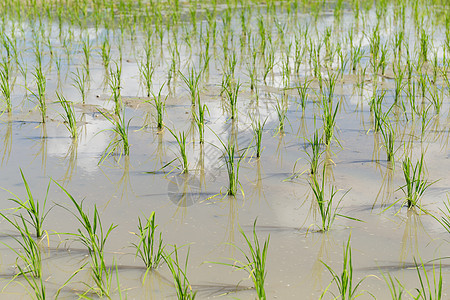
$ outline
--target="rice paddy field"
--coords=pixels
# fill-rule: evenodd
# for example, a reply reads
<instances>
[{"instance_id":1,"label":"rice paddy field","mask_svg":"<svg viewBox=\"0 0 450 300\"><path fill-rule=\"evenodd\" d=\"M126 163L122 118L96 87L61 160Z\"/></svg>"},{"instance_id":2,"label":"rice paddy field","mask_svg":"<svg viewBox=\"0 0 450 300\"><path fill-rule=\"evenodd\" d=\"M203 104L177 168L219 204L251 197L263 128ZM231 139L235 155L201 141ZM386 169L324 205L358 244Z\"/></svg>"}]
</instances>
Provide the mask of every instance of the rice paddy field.
<instances>
[{"instance_id":1,"label":"rice paddy field","mask_svg":"<svg viewBox=\"0 0 450 300\"><path fill-rule=\"evenodd\" d=\"M0 299L218 299L449 299L450 253L450 80L450 9L448 1L378 1L230 0L226 1L132 0L5 0L0 3L0 158Z\"/></svg>"}]
</instances>

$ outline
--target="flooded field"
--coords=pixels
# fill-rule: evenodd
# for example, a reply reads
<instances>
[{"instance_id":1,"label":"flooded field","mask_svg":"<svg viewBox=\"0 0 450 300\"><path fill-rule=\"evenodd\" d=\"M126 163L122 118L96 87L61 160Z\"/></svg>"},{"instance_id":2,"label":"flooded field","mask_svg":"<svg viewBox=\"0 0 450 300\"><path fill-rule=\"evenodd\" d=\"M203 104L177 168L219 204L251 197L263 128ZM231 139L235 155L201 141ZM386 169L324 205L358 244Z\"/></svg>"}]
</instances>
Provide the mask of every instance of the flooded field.
<instances>
[{"instance_id":1,"label":"flooded field","mask_svg":"<svg viewBox=\"0 0 450 300\"><path fill-rule=\"evenodd\" d=\"M0 214L0 299L58 298L165 299L354 299L445 299L449 298L450 254L450 114L450 10L446 1L254 1L102 0L14 0L1 3L0 115Z\"/></svg>"}]
</instances>

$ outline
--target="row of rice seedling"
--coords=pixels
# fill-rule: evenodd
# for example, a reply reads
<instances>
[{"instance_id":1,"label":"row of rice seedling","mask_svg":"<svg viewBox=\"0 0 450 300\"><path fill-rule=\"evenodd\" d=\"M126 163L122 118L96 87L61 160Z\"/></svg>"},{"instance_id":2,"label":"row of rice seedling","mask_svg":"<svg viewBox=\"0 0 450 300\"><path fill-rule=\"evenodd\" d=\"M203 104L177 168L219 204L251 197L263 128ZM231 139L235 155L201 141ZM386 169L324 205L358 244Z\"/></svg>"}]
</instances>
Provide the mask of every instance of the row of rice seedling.
<instances>
[{"instance_id":1,"label":"row of rice seedling","mask_svg":"<svg viewBox=\"0 0 450 300\"><path fill-rule=\"evenodd\" d=\"M83 227L76 232L68 235L77 240L87 248L90 259L90 271L96 286L88 286L81 296L83 297L93 292L98 295L110 298L113 294L112 285L113 272L118 273L118 267L107 267L105 260L105 247L108 237L117 225L111 224L105 232L96 206L92 217L83 207L83 202L79 202L66 190L58 184L71 201L75 208L75 213L69 207L61 206L73 214ZM29 222L22 214L18 215L20 222L14 220L9 216L2 213L1 216L18 230L21 238L15 238L21 247L21 251L11 248L20 258L25 267L16 262L19 272L13 278L21 276L25 278L37 299L45 299L46 295L45 283L42 278L41 250L39 244L41 240L37 234L36 241L28 228L28 223L33 226L38 234L42 227L43 222L49 211L45 211L46 200L44 200L43 212L39 212L39 202L34 200L23 173L21 173L24 183L27 189L29 206L18 198L12 201L20 205L18 209L25 209L30 217ZM155 235L156 231L155 213L153 211L143 224L139 217L138 233L134 233L139 241L132 244L136 251L136 257L141 258L146 267L146 274L159 267L164 259L173 277L178 299L194 299L196 295L187 277L187 267L189 255L188 249L184 265L181 265L178 252L180 248L174 245L172 252L167 252L160 232L158 239ZM265 284L265 279L267 275L266 264L270 235L262 246L256 233L256 219L253 226L253 240L249 239L241 228L241 233L248 247L248 252L234 245L245 258L243 262L232 259L233 263L214 262L247 271L252 279L258 299L266 299ZM364 293L370 294L370 291L357 291L366 277L355 283L353 281L353 272L352 255L350 237L344 247L343 267L342 274L339 274L326 263L322 262L332 276L332 280L328 286L324 288L320 300L330 290L330 286L334 281L339 295L344 299L353 299ZM417 290L417 297L424 297L428 295L433 299L442 299L442 273L441 265L437 276L434 267L432 281L424 268L424 263L419 264L415 263L420 285ZM390 274L382 274L391 291L392 299L399 299L404 292L412 296L397 279L393 279ZM71 275L61 288L56 291L57 298L63 288L87 265L85 264ZM448 224L448 217L442 219L442 225ZM47 196L49 191L50 183L47 189ZM38 223L34 222L38 218Z\"/></svg>"},{"instance_id":2,"label":"row of rice seedling","mask_svg":"<svg viewBox=\"0 0 450 300\"><path fill-rule=\"evenodd\" d=\"M23 276L32 291L31 295L37 299L46 299L46 284L42 277L43 270L41 249L44 238L48 239L49 230L43 230L43 223L51 209L46 209L47 198L50 186L50 181L47 188L46 197L41 208L39 201L34 199L23 173L21 173L27 192L27 201L21 200L11 192L16 198L10 199L19 206L13 211L25 210L29 218L20 213L15 217L9 214L0 213L1 217L15 228L21 236L13 238L18 242L20 249L6 244L18 257L16 264L18 271L14 276L11 281ZM114 272L118 273L117 265L113 262L113 266L108 266L106 259L106 243L111 233L118 226L111 224L107 229L102 225L100 214L95 205L92 216L85 208L82 201L78 201L62 186L56 183L68 197L75 210L60 204L56 204L69 212L79 221L81 228L74 233L66 233L70 239L76 240L86 247L91 261L78 268L57 291L54 297L58 297L64 287L70 284L73 278L88 265L94 285L85 282L86 289L79 294L80 297L87 297L92 294L109 298L119 291L113 289ZM131 244L136 250L136 257L140 257L147 269L146 274L159 267L164 259L174 277L174 283L179 299L194 299L195 293L190 292L191 288L186 276L187 259L189 255L188 251L184 270L182 269L178 257L178 248L174 246L174 252L165 252L166 246L163 242L162 233L156 236L155 212L150 215L143 224L139 217L137 238L139 242ZM179 280L183 280L183 289L180 291ZM30 224L36 233L32 234L29 228Z\"/></svg>"},{"instance_id":3,"label":"row of rice seedling","mask_svg":"<svg viewBox=\"0 0 450 300\"><path fill-rule=\"evenodd\" d=\"M312 57L312 60L319 60L312 63L317 78L309 80L305 78L303 86L297 87L299 94L302 107L306 107L305 103L311 82L318 80L320 88L323 94L322 99L323 112L322 117L325 143L330 144L333 135L339 103L334 109L332 104L337 78L345 73L345 69L338 72L332 72L327 66L327 77L324 79L321 71L317 64L320 64L322 50L311 47L314 42L310 40L309 47L305 37L305 42L303 45L296 42L296 52L300 51L299 48L306 52L315 53ZM36 80L37 92L31 92L37 100L42 117L42 122L45 122L46 109L45 92L45 76L42 71L42 52L40 39L45 39L45 35L42 30L37 32L34 36L36 40L34 49L37 65L35 74ZM390 110L386 113L381 113L382 105L385 93L383 92L375 99L371 103L371 107L374 114L375 131L382 130L388 160L393 160L393 147L394 141L393 134L393 130L389 130L386 119ZM229 70L223 72L224 76L228 74L222 84L229 103L231 113L231 118L236 118L239 89L241 86L239 82L233 83L237 56L233 54L229 56L225 47L224 54L227 58ZM116 64L115 70L111 69L108 71L110 77L108 81L110 86L113 100L115 104L115 112L118 116L122 106L120 94L121 86L121 69L120 64ZM183 80L189 88L193 104L200 103L199 92L199 82L202 77L202 72L197 73L193 67L191 67L190 75L186 77L180 72ZM375 67L379 63L374 61L378 56L378 52L385 53L384 48L380 50L380 34L379 27L375 26L371 32L371 36L367 36L370 42L371 64ZM414 87L409 94L412 111L421 116L421 130L423 136L431 119L427 118L428 110L418 111L414 102L416 89ZM331 38L333 28L327 27L321 38L323 38L322 43L325 47L324 50L327 56L334 56L333 51L337 51L335 47L337 42ZM153 64L149 47L147 45L144 57L145 61L141 65L141 73L146 82L150 82L150 74L154 72L153 68L149 68ZM430 45L426 42L427 38L426 32L422 31L419 35L422 59L417 61L417 66L412 68L418 70L421 68L423 61L427 61L427 49ZM197 123L201 142L204 142L204 114L207 107L199 104L198 113L192 114ZM265 52L267 43L271 43L272 37L267 42L266 39L273 34L264 26L270 26L262 22L258 22L258 29L260 33L261 41L261 47ZM161 95L162 87L157 97L153 96L157 113L157 128L162 129L163 104L160 99ZM80 43L84 59L85 66L89 66L89 59L92 47L90 40L86 38L82 38ZM83 103L85 98L85 85L86 75L75 72L75 86L79 89ZM412 76L408 76L408 80L406 84L402 84L402 75L395 77L396 88L395 99L399 98L402 93L402 87L408 86L409 87L414 86L414 81L410 82ZM278 131L283 131L286 118L286 108L283 108L278 101L276 107L279 119ZM257 70L256 66L258 53L252 50L251 55L251 62L252 78L250 78L250 89L252 90L255 84L253 76L257 76ZM101 52L105 62L109 61L110 49L105 38L101 48ZM417 72L419 85L423 89L428 83L423 79L428 76L422 76L422 72ZM429 93L432 99L432 103L436 103L438 108L442 101L436 93ZM242 10L242 18L252 19L251 11ZM397 34L395 42L397 47L401 47L400 36L403 41L403 34ZM354 33L353 26L349 32L349 39L353 48ZM126 144L126 137L122 135L121 140L125 141L122 153L126 155L128 151ZM283 37L282 31L278 30L277 42L282 45L286 42L278 40ZM73 117L69 123L71 128L71 136L75 137ZM249 28L244 24L248 21L244 20L242 25L244 34L249 34ZM229 29L227 20L223 25L226 34ZM374 69L373 75L375 79L378 78L378 69ZM151 90L151 84L147 84L147 96ZM174 33L173 42L178 40L178 35ZM409 44L405 43L402 47L408 49ZM299 66L303 63L296 60L295 64ZM406 105L402 105L406 116ZM437 62L432 68L439 68ZM382 55L383 61L386 59L386 54ZM226 18L231 18L227 11ZM305 29L304 34L306 35L309 29ZM152 7L153 10L158 10L158 7ZM287 64L283 69L290 68ZM271 26L280 26L275 23ZM191 26L196 26L195 21ZM179 52L177 47L174 52ZM426 96L424 91L421 96ZM208 22L212 22L212 16ZM180 26L188 26L185 23ZM168 44L173 43L169 39ZM290 45L284 45L287 49ZM4 90L8 90L6 84ZM39 37L40 32L44 35ZM399 74L404 74L401 70ZM440 109L436 109L437 114ZM15 52L10 50L8 53ZM122 130L120 131L126 133L126 131ZM286 71L282 73L290 73ZM115 145L115 141L111 142Z\"/></svg>"},{"instance_id":4,"label":"row of rice seedling","mask_svg":"<svg viewBox=\"0 0 450 300\"><path fill-rule=\"evenodd\" d=\"M146 70L147 76L143 76L145 79L145 77L149 77L150 71L150 67L151 62L149 58L148 49L147 51L146 49L147 53L144 57L147 62L146 62L141 65L146 65ZM83 52L85 57L91 52L86 50L91 48L85 45L90 42L87 41L89 40L83 39L81 43L82 44ZM76 84L77 86L81 86L82 80L76 80ZM325 41L324 42L326 45L330 45L330 40L329 38ZM312 50L310 48L309 50L306 44L303 47L304 51ZM321 76L321 72L315 72L320 80ZM108 51L104 51L105 47L103 47L102 50L102 55L104 55L104 53L108 53ZM147 83L147 95L149 95L149 86ZM88 64L88 59L85 58L85 64ZM331 34L327 33L324 38L324 39ZM80 75L79 78L82 79L85 77ZM175 36L174 36L174 40L175 40L179 37ZM371 46L371 48L378 48L375 46ZM375 32L374 35L376 36L378 33ZM372 55L373 53L376 50L372 50ZM250 84L251 88L254 84ZM263 45L264 44L266 43L262 41ZM268 29L263 30L266 32L267 30ZM328 47L332 48L334 47L328 46ZM252 59L255 61L256 63L256 59ZM439 103L439 101L437 102L433 102L435 103ZM331 50L325 50L328 51L333 51ZM148 78L146 81L149 82ZM317 54L320 55L320 52ZM267 35L263 35L264 37ZM119 46L119 48L121 47L123 46ZM80 91L82 90L84 89L80 89ZM301 46L297 47L298 48ZM315 57L317 56L312 56Z\"/></svg>"},{"instance_id":5,"label":"row of rice seedling","mask_svg":"<svg viewBox=\"0 0 450 300\"><path fill-rule=\"evenodd\" d=\"M271 43L265 40L270 36L269 41L275 40L273 36L275 33L275 37L276 42L282 45L287 42L283 39L282 31L278 30L273 33L267 28L264 26L280 26L275 22L268 22L267 24L263 22L258 22L258 28L260 35L261 48L266 52L267 43ZM119 112L120 104L120 93L121 85L119 75L120 66L117 64L115 72L109 72L111 77L108 81L111 85L112 97L116 106L115 110L116 114ZM334 109L328 105L325 101L323 106L324 112L323 116L325 135L324 137L328 142L332 133L331 129L334 123L333 120L336 117L337 107ZM371 32L371 36L368 36L368 40L371 41L370 46L371 59L377 59L379 51L384 52L379 50L380 38L380 31L379 26L375 26ZM333 47L340 41L336 41L330 37L333 29L328 26L322 36L322 42L325 47L324 52L329 56L334 56L333 51L337 51L338 47ZM37 92L35 95L39 94L38 101L42 116L45 115L46 107L42 97L46 89L42 88L44 80L40 70L38 73L39 67L36 72ZM232 93L232 87L228 84L224 86L224 90L228 92L226 94L229 99L232 119L235 117L237 98L239 84L234 84L235 88L235 92ZM85 38L81 38L80 43L84 59L84 64L88 66L92 47L90 39ZM240 17L244 19L242 23L242 31L244 35L250 34L251 27L246 25L252 17L251 10L247 10L243 9ZM36 60L39 66L42 62L42 50L38 45L40 44L39 39L45 39L44 31L40 30L35 35L36 41ZM316 55L312 55L313 59L319 58L319 62L322 54L318 49L311 49L305 39L305 43L303 45L296 40L296 52L300 51L300 49L305 52L311 51L316 52ZM427 40L427 35L425 31L422 31L419 37L422 56L422 61L427 61L426 56L427 47L430 47L430 43L423 42ZM147 76L143 75L143 78L150 77L148 76L155 71L150 71L150 65L152 65L152 59L150 56L149 46L147 46L145 51L144 59L147 60L140 65L145 66ZM325 83L331 86L327 88L328 98L333 95L332 91L335 84L336 76L340 73L330 73L327 67L328 77L325 81ZM74 73L79 75L75 77L75 84L79 89L82 96L83 102L85 98L84 94L85 76L78 73ZM199 84L201 71L197 74L193 74L194 68L193 66L191 69L191 81L192 89L191 93L197 94L199 93L194 91L199 88L193 87ZM194 119L199 120L198 124L199 126L200 139L202 140L202 134L204 130L204 126L201 120L204 113L204 109L196 114L198 118L194 115ZM257 62L257 57L258 53L256 51L252 51L250 56L252 57L251 64L252 74L259 70L255 66ZM430 119L425 118L427 110L424 110L422 114L422 131L423 133ZM304 101L306 97L306 91L308 88L304 86L302 89L299 89L299 93L301 97L302 107L305 106ZM283 112L284 110L278 106L278 110L280 119L280 124L283 128L285 118ZM102 48L102 56L108 57L108 47L105 43L109 39L105 38ZM353 47L354 33L353 26L349 32L349 39L351 42L351 47ZM403 34L397 34L396 47L400 47L401 43L400 38L404 41ZM191 24L182 24L179 26L197 26L198 16L196 16ZM374 119L378 125L374 127L378 130L380 122L379 114L375 113ZM154 12L163 10L163 5L150 7ZM322 71L313 71L315 72L320 84L322 81ZM431 101L434 103L440 103L439 99L434 92L430 97L435 100ZM228 20L223 24L225 32L229 31ZM427 76L421 76L422 73L418 72L420 82L422 82L423 78L427 78ZM173 42L178 41L178 33L173 35ZM250 78L250 90L254 85L254 80ZM108 9L108 7L96 6L94 4L94 8L103 9ZM216 9L216 3L212 3L212 9L213 13ZM229 57L227 54L228 48L224 48L224 56ZM137 12L139 13L142 5L140 3L137 7ZM151 88L149 84L147 84L147 96ZM214 17L209 17L208 22L213 22ZM341 77L345 73L345 69L340 71ZM180 71L180 73L187 83L188 80ZM169 44L171 45L170 34L167 39ZM236 60L236 55L230 55L235 58L227 61L231 61ZM301 66L302 62L296 61L296 65ZM304 32L305 37L309 30L308 27ZM420 59L419 59L417 67L412 69L419 69ZM439 64L433 64L433 68L438 68ZM175 26L175 22L179 18L175 18L174 22L170 25ZM226 18L231 18L227 9L227 12ZM409 44L405 43L404 48L408 49ZM311 83L311 81L305 80L305 85ZM395 90L400 90L401 84L395 84L399 87ZM420 84L421 87L426 86L427 82L423 84ZM161 122L157 122L159 128L161 128ZM46 9L53 9L52 4ZM378 65L373 60L371 65ZM401 94L401 91L397 91L396 95ZM174 14L178 14L180 12L175 10ZM135 8L128 7L129 11ZM411 86L409 83L402 86ZM289 13L294 13L294 12L288 9ZM80 8L75 5L75 10ZM58 11L57 14L60 14L64 12ZM289 45L284 45L284 47L289 48ZM415 105L410 106L415 110ZM45 122L45 116L41 119ZM270 12L269 6L266 11ZM121 48L120 43L120 39L118 48ZM193 11L196 11L191 7L189 8ZM45 22L44 24L40 24L40 26L45 26ZM243 5L250 5L244 2ZM213 44L216 48L219 45ZM51 15L51 13L47 11L47 14ZM230 82L232 81L226 80L224 82ZM159 113L161 109L156 109ZM94 16L99 17L96 13ZM39 37L42 32L43 36ZM296 57L300 57L300 55L296 55ZM233 70L230 74L234 74ZM411 97L409 98L413 99L416 97ZM208 33L211 28L208 28ZM106 62L108 59L104 58ZM38 9L35 6L34 9ZM385 15L380 17L386 17ZM144 42L148 44L148 41ZM288 66L284 67L288 69ZM377 79L377 76L373 77ZM394 77L398 79L398 76ZM193 81L195 76L195 82ZM378 110L374 110L376 113ZM148 78L146 81L149 82ZM211 26L215 28L217 27ZM176 51L178 51L177 47ZM236 65L235 61L234 65ZM160 112L159 116L161 116Z\"/></svg>"}]
</instances>

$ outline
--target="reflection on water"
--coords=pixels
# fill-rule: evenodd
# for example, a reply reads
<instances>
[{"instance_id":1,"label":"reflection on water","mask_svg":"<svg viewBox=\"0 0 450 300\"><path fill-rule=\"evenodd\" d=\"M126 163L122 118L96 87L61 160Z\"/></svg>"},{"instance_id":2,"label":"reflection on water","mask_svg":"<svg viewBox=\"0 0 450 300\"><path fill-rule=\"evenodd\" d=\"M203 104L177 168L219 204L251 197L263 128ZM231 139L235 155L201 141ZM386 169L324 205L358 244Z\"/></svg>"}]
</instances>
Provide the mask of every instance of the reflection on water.
<instances>
[{"instance_id":1,"label":"reflection on water","mask_svg":"<svg viewBox=\"0 0 450 300\"><path fill-rule=\"evenodd\" d=\"M327 231L323 233L319 233L315 235L319 237L318 238L316 243L316 245L318 241L320 244L318 248L316 259L315 259L310 272L311 281L308 282L313 284L312 285L313 290L317 291L321 291L323 288L323 277L325 269L323 262L327 262L329 257L328 249L333 249L333 243Z\"/></svg>"},{"instance_id":2,"label":"reflection on water","mask_svg":"<svg viewBox=\"0 0 450 300\"><path fill-rule=\"evenodd\" d=\"M124 156L122 167L123 172L122 175L116 185L116 194L118 191L120 195L120 199L123 200L124 196L128 198L130 194L134 195L130 179L130 160L129 156Z\"/></svg>"},{"instance_id":3,"label":"reflection on water","mask_svg":"<svg viewBox=\"0 0 450 300\"><path fill-rule=\"evenodd\" d=\"M206 177L204 157L204 145L200 143L199 157L196 168L196 171L199 175L199 179L200 189L206 190Z\"/></svg>"},{"instance_id":4,"label":"reflection on water","mask_svg":"<svg viewBox=\"0 0 450 300\"><path fill-rule=\"evenodd\" d=\"M157 141L156 154L155 156L158 161L159 165L163 165L163 163L165 156L166 151L165 144L163 141L164 135L165 130L163 130L157 133L157 135L158 140Z\"/></svg>"},{"instance_id":5,"label":"reflection on water","mask_svg":"<svg viewBox=\"0 0 450 300\"><path fill-rule=\"evenodd\" d=\"M394 162L388 162L388 164L384 173L381 185L374 202L372 206L373 210L379 201L379 207L383 207L390 203L393 198L394 189L392 184L393 180L394 172Z\"/></svg>"},{"instance_id":6,"label":"reflection on water","mask_svg":"<svg viewBox=\"0 0 450 300\"><path fill-rule=\"evenodd\" d=\"M278 142L276 150L277 161L280 163L280 167L284 166L283 165L283 153L286 151L285 146L286 146L285 139L284 140L285 135L283 134L279 134L278 137Z\"/></svg>"},{"instance_id":7,"label":"reflection on water","mask_svg":"<svg viewBox=\"0 0 450 300\"><path fill-rule=\"evenodd\" d=\"M143 295L145 299L161 299L164 292L172 287L172 282L160 274L157 270L152 269L146 271L142 276L141 280L143 289Z\"/></svg>"},{"instance_id":8,"label":"reflection on water","mask_svg":"<svg viewBox=\"0 0 450 300\"><path fill-rule=\"evenodd\" d=\"M41 134L41 138L37 139L32 147L33 148L37 148L39 149L36 151L35 160L39 155L41 159L41 170L42 168L44 175L46 172L47 150L48 142L46 125L47 124L44 123L40 124Z\"/></svg>"},{"instance_id":9,"label":"reflection on water","mask_svg":"<svg viewBox=\"0 0 450 300\"><path fill-rule=\"evenodd\" d=\"M92 173L98 171L98 163L101 156L107 147L111 139L110 134L107 130L111 128L112 124L103 118L99 118L97 113L91 114L83 113L78 123L83 124L77 141L75 142L70 138L59 138L58 136L67 136L64 126L52 127L49 130L52 136L56 136L56 138L44 139L40 143L48 143L47 154L69 160L67 168L67 179L72 176L76 166L85 172ZM44 131L43 136L47 133L44 125L42 127Z\"/></svg>"},{"instance_id":10,"label":"reflection on water","mask_svg":"<svg viewBox=\"0 0 450 300\"><path fill-rule=\"evenodd\" d=\"M238 218L239 208L236 197L228 196L226 196L223 200L223 204L226 205L228 204L228 218L226 232L226 242L229 243L234 243L235 241L235 235L236 229L239 225L238 224Z\"/></svg>"},{"instance_id":11,"label":"reflection on water","mask_svg":"<svg viewBox=\"0 0 450 300\"><path fill-rule=\"evenodd\" d=\"M301 115L299 122L300 122L300 124L297 131L296 135L301 137L305 137L308 136L307 123L306 124L305 112L303 109Z\"/></svg>"},{"instance_id":12,"label":"reflection on water","mask_svg":"<svg viewBox=\"0 0 450 300\"><path fill-rule=\"evenodd\" d=\"M62 179L61 179L63 183L68 182L66 181L71 181L73 175L76 168L78 152L78 144L77 139L72 139L72 142L69 147L66 154L63 158L67 167Z\"/></svg>"},{"instance_id":13,"label":"reflection on water","mask_svg":"<svg viewBox=\"0 0 450 300\"><path fill-rule=\"evenodd\" d=\"M404 231L401 242L401 247L400 258L399 262L403 265L407 260L411 260L415 257L420 257L419 247L420 243L423 239L424 235L431 238L426 231L421 219L422 216L420 211L417 211L414 207L407 210L407 215L404 221L405 226Z\"/></svg>"},{"instance_id":14,"label":"reflection on water","mask_svg":"<svg viewBox=\"0 0 450 300\"><path fill-rule=\"evenodd\" d=\"M12 148L12 127L11 114L9 111L8 116L8 120L3 124L6 124L5 128L5 133L3 137L3 148L2 161L2 165L8 163L11 154Z\"/></svg>"},{"instance_id":15,"label":"reflection on water","mask_svg":"<svg viewBox=\"0 0 450 300\"><path fill-rule=\"evenodd\" d=\"M168 197L176 206L185 208L191 206L199 201L201 196L201 184L199 180L195 174L187 173L183 173L179 174L174 175L170 174L165 178L168 180Z\"/></svg>"},{"instance_id":16,"label":"reflection on water","mask_svg":"<svg viewBox=\"0 0 450 300\"><path fill-rule=\"evenodd\" d=\"M261 200L266 198L265 195L263 187L262 172L261 161L260 159L256 159L255 163L256 167L256 176L254 180L249 182L252 187L253 187L252 191L250 195L251 200L252 199L256 198L259 203Z\"/></svg>"},{"instance_id":17,"label":"reflection on water","mask_svg":"<svg viewBox=\"0 0 450 300\"><path fill-rule=\"evenodd\" d=\"M378 166L379 166L378 161L379 163L380 157L380 132L374 132L373 137L374 141L373 143L372 162L376 163L373 165Z\"/></svg>"}]
</instances>

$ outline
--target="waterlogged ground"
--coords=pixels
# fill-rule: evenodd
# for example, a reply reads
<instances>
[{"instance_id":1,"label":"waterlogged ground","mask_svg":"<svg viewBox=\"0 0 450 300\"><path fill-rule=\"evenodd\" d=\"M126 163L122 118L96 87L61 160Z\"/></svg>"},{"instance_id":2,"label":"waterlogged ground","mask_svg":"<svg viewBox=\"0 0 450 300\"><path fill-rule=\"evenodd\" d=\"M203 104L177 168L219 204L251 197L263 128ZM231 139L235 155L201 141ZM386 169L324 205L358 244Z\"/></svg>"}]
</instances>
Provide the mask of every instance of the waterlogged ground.
<instances>
[{"instance_id":1,"label":"waterlogged ground","mask_svg":"<svg viewBox=\"0 0 450 300\"><path fill-rule=\"evenodd\" d=\"M50 182L46 209L50 209L44 224L46 235L40 243L43 257L43 277L47 296L53 298L63 285L58 297L66 299L79 298L93 283L90 276L88 250L71 236L81 227L75 215L75 208L58 184L62 186L92 214L96 205L105 231L112 224L117 225L106 241L106 265L115 267L110 297L134 299L176 299L172 276L165 264L148 273L130 244L139 242L132 233L137 231L138 219L148 217L153 210L165 244L179 246L181 265L189 252L186 274L199 299L223 298L254 299L256 294L248 273L218 263L232 263L245 258L231 243L247 250L240 228L250 238L254 222L261 243L270 236L265 289L268 299L317 299L329 285L325 299L332 299L337 290L323 261L339 274L342 270L343 245L351 238L354 284L365 278L358 290L366 298L388 299L391 295L382 274L394 277L414 296L420 283L414 261L425 263L432 289L434 285L433 268L442 270L443 286L442 299L448 298L449 260L450 248L449 233L430 215L417 208L408 210L404 203L402 161L409 156L414 163L424 154L425 176L432 183L420 200L420 207L440 219L449 195L450 171L448 57L445 18L435 12L447 13L446 7L436 6L386 3L376 7L364 2L342 3L307 4L290 2L210 4L175 3L141 4L118 3L112 8L87 4L87 15L82 14L83 4L68 3L64 12L56 4L26 9L24 3L17 1L2 9L9 11L2 20L3 62L11 57L12 112L2 113L0 127L1 144L0 207L5 215L14 218L12 196L27 199L20 168L35 198L42 204ZM319 179L324 165L327 196L333 185L338 190L333 208L338 206L339 215L328 232L321 232L317 201L313 197L309 164L310 140L316 129L322 136L322 95L329 91L327 85L335 75L336 82L331 102L338 106L333 139L329 147L322 146ZM28 299L33 293L23 277L17 277L16 258L18 232L4 220L0 224L0 276L1 298ZM99 164L113 136L111 124L99 111L114 111L108 79L116 64L121 65L121 94L130 147L129 157L114 153ZM178 146L169 129L157 130L155 121L156 109L150 104L141 71L148 34L153 69L152 92L167 96L164 123L170 130L187 134L188 173L181 173ZM201 145L193 115L190 95L181 75L188 77L191 67L203 70L199 86L201 103L207 105L205 143ZM395 145L394 163L387 162L382 132L374 132L374 116L368 103L385 92L382 107L394 129ZM219 138L236 142L242 160L239 169L240 188L236 197L227 196L228 176ZM47 112L45 125L35 104L36 44L40 45L45 76ZM237 59L232 83L240 83L237 118L231 120L228 99L221 94L223 79L233 55ZM79 135L77 140L72 139L63 122L56 91L74 103ZM375 77L372 69L371 38L377 23L381 45L387 48L386 70ZM399 65L405 73L398 103L394 105L395 85L395 42L404 14L404 41ZM258 118L264 122L262 158L256 159L253 125ZM429 34L429 61L420 66L420 27ZM74 79L76 72L89 72L84 105ZM101 54L105 39L111 44L110 69L106 69ZM310 80L304 109L297 87ZM351 57L358 44L362 55L353 71ZM277 103L285 113L284 129L280 131ZM267 59L271 54L275 62L264 81ZM90 43L89 66L83 53L83 41ZM408 83L406 71L408 60L413 64L412 78ZM250 89L252 67L256 70L256 89ZM420 79L426 76L425 98L420 93ZM440 96L439 112L431 100ZM410 105L411 90L416 92L414 105ZM205 54L207 38L210 42L209 54ZM439 71L433 75L434 60ZM352 28L353 42L347 37ZM70 278L85 263L85 268Z\"/></svg>"}]
</instances>

